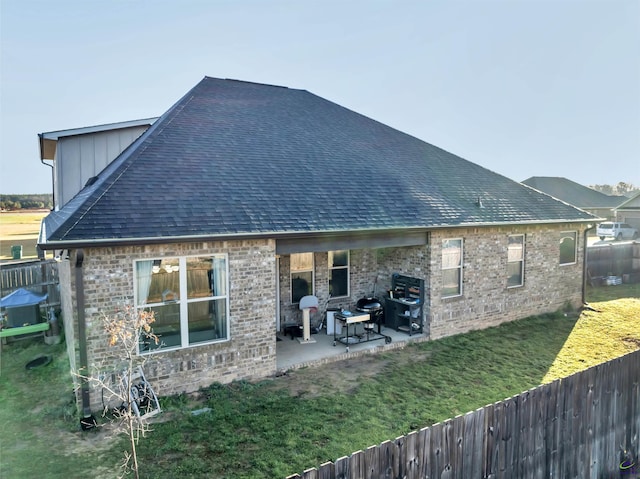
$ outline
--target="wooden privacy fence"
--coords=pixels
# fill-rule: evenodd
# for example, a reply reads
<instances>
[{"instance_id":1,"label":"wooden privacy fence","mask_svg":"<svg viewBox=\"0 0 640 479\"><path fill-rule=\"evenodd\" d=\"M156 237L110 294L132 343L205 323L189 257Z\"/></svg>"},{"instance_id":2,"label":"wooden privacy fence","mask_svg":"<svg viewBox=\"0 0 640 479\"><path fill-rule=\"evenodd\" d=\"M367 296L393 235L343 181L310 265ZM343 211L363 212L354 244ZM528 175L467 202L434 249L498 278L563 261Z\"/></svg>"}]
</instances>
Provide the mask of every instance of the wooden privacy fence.
<instances>
[{"instance_id":1,"label":"wooden privacy fence","mask_svg":"<svg viewBox=\"0 0 640 479\"><path fill-rule=\"evenodd\" d=\"M587 252L587 266L590 277L597 277L618 276L640 274L640 243L624 243L618 244L612 243L612 244L592 246L588 247Z\"/></svg>"},{"instance_id":2,"label":"wooden privacy fence","mask_svg":"<svg viewBox=\"0 0 640 479\"><path fill-rule=\"evenodd\" d=\"M468 413L353 454L288 477L311 479L415 479L494 479L581 478L598 479L620 477L620 445L638 450L640 429L640 350L608 362ZM640 477L632 474L623 477L633 478Z\"/></svg>"},{"instance_id":3,"label":"wooden privacy fence","mask_svg":"<svg viewBox=\"0 0 640 479\"><path fill-rule=\"evenodd\" d=\"M55 260L48 260L42 261L38 260L34 261L0 265L0 297L3 297L20 288L23 288L36 293L42 294L47 293L48 297L42 306L47 308L50 306L57 310L60 304L58 264Z\"/></svg>"}]
</instances>

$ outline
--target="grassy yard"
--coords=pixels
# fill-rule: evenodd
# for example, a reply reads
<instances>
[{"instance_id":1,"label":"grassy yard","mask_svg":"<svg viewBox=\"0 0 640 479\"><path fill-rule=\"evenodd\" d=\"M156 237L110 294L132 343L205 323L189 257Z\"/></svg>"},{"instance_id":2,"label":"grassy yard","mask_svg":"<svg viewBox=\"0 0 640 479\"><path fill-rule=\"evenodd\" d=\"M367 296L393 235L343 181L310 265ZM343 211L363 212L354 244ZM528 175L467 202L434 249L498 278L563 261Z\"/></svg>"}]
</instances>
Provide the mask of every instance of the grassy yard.
<instances>
[{"instance_id":1,"label":"grassy yard","mask_svg":"<svg viewBox=\"0 0 640 479\"><path fill-rule=\"evenodd\" d=\"M49 213L49 210L41 211L8 212L4 212L0 213L0 261L12 259L12 246L22 245L22 258L37 258L36 247L37 239L39 232L41 219Z\"/></svg>"},{"instance_id":2,"label":"grassy yard","mask_svg":"<svg viewBox=\"0 0 640 479\"><path fill-rule=\"evenodd\" d=\"M147 437L140 440L139 457L143 478L278 478L292 474L482 406L631 351L640 347L640 288L636 284L589 290L591 310L550 314L373 356L290 372L285 376L253 384L244 382L211 386L198 394L166 398L162 401L163 411ZM108 426L84 433L78 430L63 345L46 346L41 339L16 341L2 347L0 385L0 421L2 425L0 477L32 477L61 478L76 477L109 478L117 476L117 467L126 448L124 437L111 437ZM24 364L43 352L55 358L50 365L27 372ZM206 407L212 410L195 416L192 411Z\"/></svg>"}]
</instances>

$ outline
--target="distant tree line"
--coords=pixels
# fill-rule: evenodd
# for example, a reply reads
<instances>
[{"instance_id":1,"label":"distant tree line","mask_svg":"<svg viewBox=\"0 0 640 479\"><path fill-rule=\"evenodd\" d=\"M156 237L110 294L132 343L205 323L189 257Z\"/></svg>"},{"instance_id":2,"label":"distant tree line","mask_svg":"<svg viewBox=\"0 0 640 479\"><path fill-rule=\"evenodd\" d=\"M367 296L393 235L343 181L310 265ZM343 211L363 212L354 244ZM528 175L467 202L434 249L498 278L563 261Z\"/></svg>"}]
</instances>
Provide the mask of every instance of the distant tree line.
<instances>
[{"instance_id":1,"label":"distant tree line","mask_svg":"<svg viewBox=\"0 0 640 479\"><path fill-rule=\"evenodd\" d=\"M0 210L10 211L34 209L53 209L53 194L14 194L10 195L0 194Z\"/></svg>"},{"instance_id":2,"label":"distant tree line","mask_svg":"<svg viewBox=\"0 0 640 479\"><path fill-rule=\"evenodd\" d=\"M624 196L631 197L640 192L640 188L633 185L633 184L624 182L620 182L616 185L590 185L589 187L595 190L607 195L620 196Z\"/></svg>"}]
</instances>

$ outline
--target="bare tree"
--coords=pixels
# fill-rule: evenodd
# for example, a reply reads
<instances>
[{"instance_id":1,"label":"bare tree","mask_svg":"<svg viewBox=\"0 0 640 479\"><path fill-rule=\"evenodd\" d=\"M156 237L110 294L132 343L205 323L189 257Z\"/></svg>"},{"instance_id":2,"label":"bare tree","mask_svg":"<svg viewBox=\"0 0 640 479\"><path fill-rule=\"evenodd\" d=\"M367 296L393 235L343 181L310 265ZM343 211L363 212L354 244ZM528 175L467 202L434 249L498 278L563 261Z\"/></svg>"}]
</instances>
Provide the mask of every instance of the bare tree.
<instances>
[{"instance_id":1,"label":"bare tree","mask_svg":"<svg viewBox=\"0 0 640 479\"><path fill-rule=\"evenodd\" d=\"M601 184L597 184L595 185L590 185L590 188L607 195L612 195L614 194L612 185Z\"/></svg>"},{"instance_id":2,"label":"bare tree","mask_svg":"<svg viewBox=\"0 0 640 479\"><path fill-rule=\"evenodd\" d=\"M639 189L632 184L630 183L623 182L619 182L614 188L617 194L630 197L637 193Z\"/></svg>"},{"instance_id":3,"label":"bare tree","mask_svg":"<svg viewBox=\"0 0 640 479\"><path fill-rule=\"evenodd\" d=\"M108 368L94 368L99 374L86 376L76 374L97 389L101 387L104 407L103 416L111 418L108 424L115 424L115 432L127 434L129 441L129 450L125 451L122 466L122 477L132 472L139 479L139 468L137 454L137 443L150 430L148 420L153 415L159 411L155 394L144 378L141 369L145 359L138 354L138 347L141 342L158 342L157 336L153 333L151 325L155 321L153 312L139 309L128 304L109 315L103 314L103 327L110 354L108 359L103 361Z\"/></svg>"}]
</instances>

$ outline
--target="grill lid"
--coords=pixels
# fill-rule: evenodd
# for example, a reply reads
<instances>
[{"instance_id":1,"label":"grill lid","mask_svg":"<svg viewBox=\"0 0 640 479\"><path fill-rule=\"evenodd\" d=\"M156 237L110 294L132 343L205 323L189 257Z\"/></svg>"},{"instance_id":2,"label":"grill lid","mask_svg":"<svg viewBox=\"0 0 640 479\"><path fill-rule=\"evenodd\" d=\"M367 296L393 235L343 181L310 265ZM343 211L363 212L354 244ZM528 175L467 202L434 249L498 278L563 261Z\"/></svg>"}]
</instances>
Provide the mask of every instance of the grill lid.
<instances>
[{"instance_id":1,"label":"grill lid","mask_svg":"<svg viewBox=\"0 0 640 479\"><path fill-rule=\"evenodd\" d=\"M358 311L365 312L377 311L382 309L382 305L378 299L370 297L365 297L358 300L356 304L356 308Z\"/></svg>"}]
</instances>

